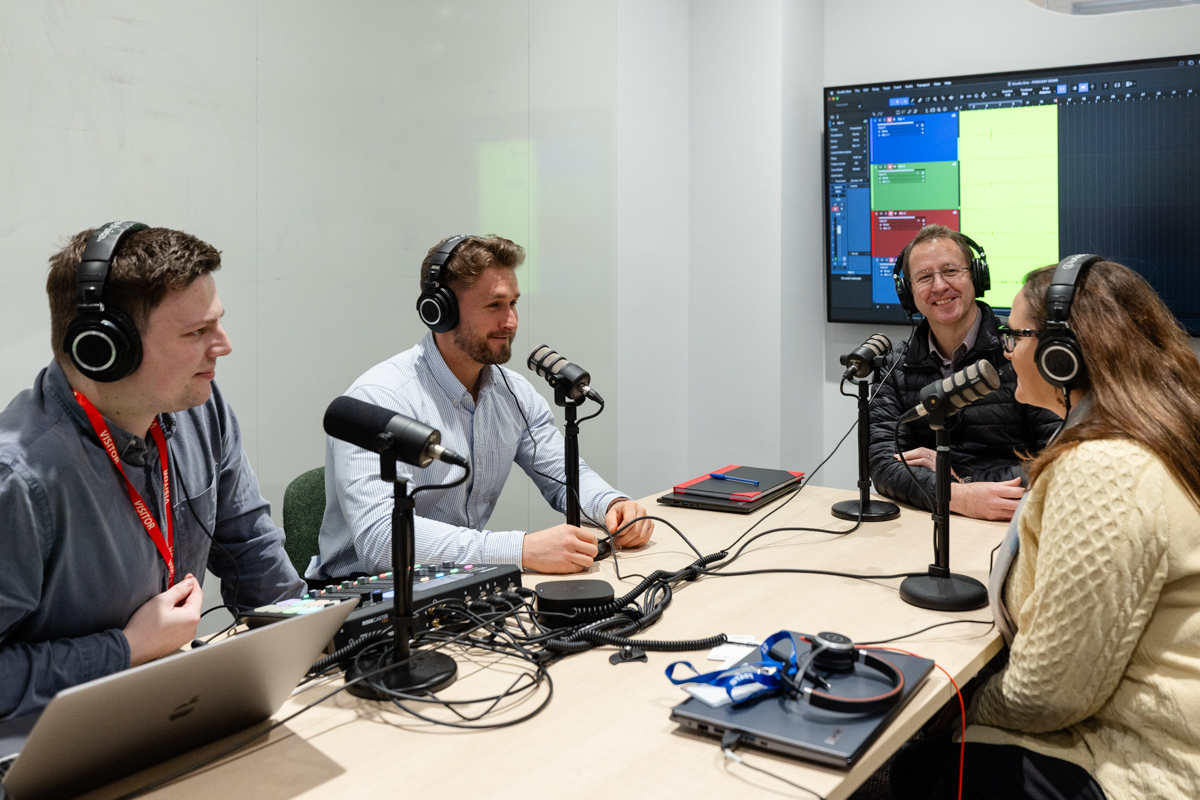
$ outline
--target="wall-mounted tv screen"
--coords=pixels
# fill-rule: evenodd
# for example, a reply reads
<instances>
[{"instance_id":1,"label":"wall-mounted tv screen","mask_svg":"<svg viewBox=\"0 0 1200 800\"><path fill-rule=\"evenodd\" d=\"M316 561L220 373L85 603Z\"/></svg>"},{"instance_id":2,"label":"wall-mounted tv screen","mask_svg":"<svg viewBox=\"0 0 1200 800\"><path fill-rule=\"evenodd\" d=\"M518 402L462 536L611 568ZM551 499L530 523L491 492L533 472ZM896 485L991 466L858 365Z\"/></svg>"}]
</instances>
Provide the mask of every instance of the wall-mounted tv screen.
<instances>
[{"instance_id":1,"label":"wall-mounted tv screen","mask_svg":"<svg viewBox=\"0 0 1200 800\"><path fill-rule=\"evenodd\" d=\"M924 224L940 223L968 235L986 251L992 286L983 299L1006 314L1026 272L1075 253L1097 253L1142 273L1189 332L1200 336L1200 55L1094 65L830 87L825 89L827 308L830 322L907 323L897 299L892 274L897 255Z\"/></svg>"}]
</instances>

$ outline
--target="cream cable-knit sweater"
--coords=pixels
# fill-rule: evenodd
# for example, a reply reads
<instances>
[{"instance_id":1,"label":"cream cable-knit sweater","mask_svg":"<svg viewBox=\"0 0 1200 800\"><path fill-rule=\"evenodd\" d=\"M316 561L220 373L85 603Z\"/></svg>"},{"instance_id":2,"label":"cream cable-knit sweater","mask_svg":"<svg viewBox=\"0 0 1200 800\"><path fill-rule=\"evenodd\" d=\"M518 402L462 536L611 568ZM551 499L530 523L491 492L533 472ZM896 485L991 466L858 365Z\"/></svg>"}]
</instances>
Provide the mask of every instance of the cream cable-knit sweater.
<instances>
[{"instance_id":1,"label":"cream cable-knit sweater","mask_svg":"<svg viewBox=\"0 0 1200 800\"><path fill-rule=\"evenodd\" d=\"M1078 764L1095 777L1108 798L1200 798L1200 512L1155 455L1132 441L1087 441L1057 459L1035 482L1019 520L1020 549L1005 586L1005 603L1018 626L1007 667L985 684L975 696L967 741L1017 745Z\"/></svg>"}]
</instances>

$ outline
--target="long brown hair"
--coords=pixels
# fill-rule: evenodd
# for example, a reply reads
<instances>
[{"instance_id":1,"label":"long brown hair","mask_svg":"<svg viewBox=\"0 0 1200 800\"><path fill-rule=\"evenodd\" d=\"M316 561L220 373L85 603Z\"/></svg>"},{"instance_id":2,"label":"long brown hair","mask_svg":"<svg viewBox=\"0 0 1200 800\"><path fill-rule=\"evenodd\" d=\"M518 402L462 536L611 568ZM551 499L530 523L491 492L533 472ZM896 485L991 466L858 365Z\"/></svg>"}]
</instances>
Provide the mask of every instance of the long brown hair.
<instances>
[{"instance_id":1,"label":"long brown hair","mask_svg":"<svg viewBox=\"0 0 1200 800\"><path fill-rule=\"evenodd\" d=\"M1095 406L1082 421L1064 432L1028 465L1031 484L1055 458L1084 441L1116 438L1136 441L1158 456L1200 506L1200 363L1190 347L1186 333L1145 279L1127 267L1113 262L1099 261L1078 277L1068 322L1081 348L1088 374L1082 388L1090 391ZM1055 267L1050 265L1027 274L1023 290L1029 316L1037 328L1044 328L1047 320L1045 298Z\"/></svg>"}]
</instances>

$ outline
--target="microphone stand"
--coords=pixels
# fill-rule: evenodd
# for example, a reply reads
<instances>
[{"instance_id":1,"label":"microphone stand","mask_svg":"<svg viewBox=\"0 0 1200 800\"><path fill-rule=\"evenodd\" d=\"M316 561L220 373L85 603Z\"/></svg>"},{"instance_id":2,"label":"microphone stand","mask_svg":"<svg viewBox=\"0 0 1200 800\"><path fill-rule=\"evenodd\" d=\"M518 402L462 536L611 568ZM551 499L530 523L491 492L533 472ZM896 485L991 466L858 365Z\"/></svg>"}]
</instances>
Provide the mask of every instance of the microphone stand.
<instances>
[{"instance_id":1,"label":"microphone stand","mask_svg":"<svg viewBox=\"0 0 1200 800\"><path fill-rule=\"evenodd\" d=\"M863 522L885 521L900 517L900 508L896 503L872 499L870 495L869 451L870 439L870 418L869 414L870 390L872 385L878 386L879 371L886 363L886 356L876 356L872 361L872 371L865 380L857 381L858 389L858 422L859 476L858 485L861 497L857 500L841 501L833 505L831 511L832 515L841 519L857 521L860 517Z\"/></svg>"},{"instance_id":2,"label":"microphone stand","mask_svg":"<svg viewBox=\"0 0 1200 800\"><path fill-rule=\"evenodd\" d=\"M581 523L581 516L579 486L579 447L578 442L579 426L577 422L577 410L587 397L572 400L567 396L566 387L559 385L555 387L555 404L565 409L565 461L564 466L567 495L566 500L566 523L578 527ZM604 542L598 542L599 552L594 560L600 560L611 555L611 545Z\"/></svg>"},{"instance_id":3,"label":"microphone stand","mask_svg":"<svg viewBox=\"0 0 1200 800\"><path fill-rule=\"evenodd\" d=\"M397 475L397 448L392 444L380 453L381 479L394 485L394 502L392 515L393 629L393 648L375 655L367 654L355 660L346 672L346 682L371 673L369 677L346 688L350 694L367 699L390 700L393 693L432 693L448 686L456 680L457 665L453 658L443 653L434 651L411 651L410 644L415 620L413 607L412 578L415 551L414 500L407 490L407 479ZM377 690L375 685L385 686L388 692Z\"/></svg>"},{"instance_id":4,"label":"microphone stand","mask_svg":"<svg viewBox=\"0 0 1200 800\"><path fill-rule=\"evenodd\" d=\"M935 523L935 563L930 565L927 575L907 577L900 585L901 599L918 607L944 611L964 611L980 608L988 604L987 589L981 582L971 577L950 572L949 561L950 495L951 491L950 430L946 428L943 412L945 405L929 414L930 427L936 431L935 507L932 517Z\"/></svg>"}]
</instances>

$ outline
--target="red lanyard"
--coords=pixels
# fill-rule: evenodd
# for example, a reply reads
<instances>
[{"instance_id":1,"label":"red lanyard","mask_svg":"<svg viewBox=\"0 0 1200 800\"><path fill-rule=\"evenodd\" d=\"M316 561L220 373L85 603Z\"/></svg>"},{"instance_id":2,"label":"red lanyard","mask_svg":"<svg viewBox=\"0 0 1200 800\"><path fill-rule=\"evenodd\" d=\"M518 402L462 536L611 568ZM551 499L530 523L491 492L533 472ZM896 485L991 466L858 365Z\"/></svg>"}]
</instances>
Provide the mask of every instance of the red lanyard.
<instances>
[{"instance_id":1,"label":"red lanyard","mask_svg":"<svg viewBox=\"0 0 1200 800\"><path fill-rule=\"evenodd\" d=\"M110 458L123 478L134 509L168 568L168 586L174 586L173 533L169 486L169 477L166 439L156 418L149 430L158 447L162 469L162 476L167 534L164 539L161 530L139 494L126 475L109 430L101 415L90 401L78 391L73 394L84 410Z\"/></svg>"}]
</instances>

